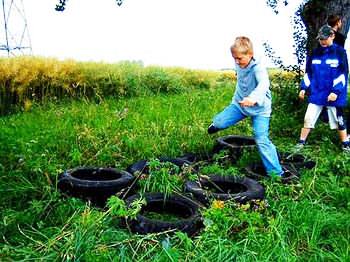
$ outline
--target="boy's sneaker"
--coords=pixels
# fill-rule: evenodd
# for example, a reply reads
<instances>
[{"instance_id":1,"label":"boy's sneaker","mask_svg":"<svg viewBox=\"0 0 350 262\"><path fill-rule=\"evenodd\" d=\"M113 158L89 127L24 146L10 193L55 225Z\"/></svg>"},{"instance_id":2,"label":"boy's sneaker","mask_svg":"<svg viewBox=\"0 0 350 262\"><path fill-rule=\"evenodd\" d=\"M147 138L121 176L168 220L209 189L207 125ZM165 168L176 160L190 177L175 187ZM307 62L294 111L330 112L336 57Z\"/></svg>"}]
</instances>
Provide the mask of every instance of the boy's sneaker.
<instances>
[{"instance_id":1,"label":"boy's sneaker","mask_svg":"<svg viewBox=\"0 0 350 262\"><path fill-rule=\"evenodd\" d=\"M298 143L294 148L294 151L297 152L303 149L305 145L305 140L300 139Z\"/></svg>"},{"instance_id":2,"label":"boy's sneaker","mask_svg":"<svg viewBox=\"0 0 350 262\"><path fill-rule=\"evenodd\" d=\"M342 148L343 152L348 153L350 153L350 145L343 145Z\"/></svg>"},{"instance_id":3,"label":"boy's sneaker","mask_svg":"<svg viewBox=\"0 0 350 262\"><path fill-rule=\"evenodd\" d=\"M221 129L218 128L214 126L213 122L208 128L207 132L209 133L207 134L213 134L221 130Z\"/></svg>"},{"instance_id":4,"label":"boy's sneaker","mask_svg":"<svg viewBox=\"0 0 350 262\"><path fill-rule=\"evenodd\" d=\"M281 182L285 184L298 182L299 180L299 176L298 171L294 168L291 167L287 165L282 165L283 173L281 176Z\"/></svg>"},{"instance_id":5,"label":"boy's sneaker","mask_svg":"<svg viewBox=\"0 0 350 262\"><path fill-rule=\"evenodd\" d=\"M295 145L294 150L296 152L300 151L304 148L305 144L303 143L299 143Z\"/></svg>"}]
</instances>

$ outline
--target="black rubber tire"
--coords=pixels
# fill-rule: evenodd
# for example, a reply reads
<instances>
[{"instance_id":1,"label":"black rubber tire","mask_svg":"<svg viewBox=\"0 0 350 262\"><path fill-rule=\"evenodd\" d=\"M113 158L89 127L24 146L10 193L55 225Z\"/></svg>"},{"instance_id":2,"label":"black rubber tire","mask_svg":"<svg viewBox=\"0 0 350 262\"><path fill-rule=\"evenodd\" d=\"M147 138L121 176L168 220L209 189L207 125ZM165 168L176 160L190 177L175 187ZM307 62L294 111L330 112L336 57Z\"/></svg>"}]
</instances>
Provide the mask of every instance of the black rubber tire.
<instances>
[{"instance_id":1,"label":"black rubber tire","mask_svg":"<svg viewBox=\"0 0 350 262\"><path fill-rule=\"evenodd\" d=\"M282 168L284 172L282 175L281 182L285 184L299 183L299 178L300 174L299 173L295 168L294 166L286 165L282 165Z\"/></svg>"},{"instance_id":2,"label":"black rubber tire","mask_svg":"<svg viewBox=\"0 0 350 262\"><path fill-rule=\"evenodd\" d=\"M193 164L196 160L196 156L192 154L186 154L186 155L179 157L175 158L163 157L159 157L159 161L162 162L170 162L177 166L182 167L185 165L189 165ZM134 174L137 172L143 173L144 174L148 174L149 172L149 167L148 169L149 161L147 160L141 160L127 167L127 169L126 169L129 173Z\"/></svg>"},{"instance_id":3,"label":"black rubber tire","mask_svg":"<svg viewBox=\"0 0 350 262\"><path fill-rule=\"evenodd\" d=\"M246 176L255 180L269 179L270 177L266 172L266 171L262 163L252 163L244 168L245 172L246 172Z\"/></svg>"},{"instance_id":4,"label":"black rubber tire","mask_svg":"<svg viewBox=\"0 0 350 262\"><path fill-rule=\"evenodd\" d=\"M247 177L257 180L268 179L272 178L267 174L265 169L262 163L254 163L249 165L244 168ZM285 164L281 165L281 166L284 172L284 175L282 175L281 182L286 184L289 183L299 180L299 177L300 173L292 166Z\"/></svg>"},{"instance_id":5,"label":"black rubber tire","mask_svg":"<svg viewBox=\"0 0 350 262\"><path fill-rule=\"evenodd\" d=\"M247 136L231 135L227 135L229 136L220 137L216 139L216 144L214 147L213 151L214 153L218 153L222 150L226 150L225 149L229 150L233 157L235 161L239 159L240 158L242 154L244 149L254 149L256 146L255 138Z\"/></svg>"},{"instance_id":6,"label":"black rubber tire","mask_svg":"<svg viewBox=\"0 0 350 262\"><path fill-rule=\"evenodd\" d=\"M295 163L304 162L306 158L301 154L294 154L286 152L280 152L278 153L281 163L283 160L283 163L291 163L289 162Z\"/></svg>"},{"instance_id":7,"label":"black rubber tire","mask_svg":"<svg viewBox=\"0 0 350 262\"><path fill-rule=\"evenodd\" d=\"M164 200L164 193L147 193L143 196L145 199L147 204L143 206L140 212L135 219L126 219L126 223L132 232L141 234L156 233L175 229L184 232L191 236L196 234L203 226L202 218L199 212L199 205L192 199L179 195L174 194L169 196ZM144 211L162 212L166 211L182 217L176 221L165 221L148 218ZM125 200L127 207L130 207L131 203L137 199L141 199L141 195L137 194L130 197Z\"/></svg>"},{"instance_id":8,"label":"black rubber tire","mask_svg":"<svg viewBox=\"0 0 350 262\"><path fill-rule=\"evenodd\" d=\"M81 198L85 200L90 200L94 204L98 206L103 206L108 198L131 185L135 178L130 173L112 168L81 167L67 170L59 176L57 186L60 190L68 195Z\"/></svg>"},{"instance_id":9,"label":"black rubber tire","mask_svg":"<svg viewBox=\"0 0 350 262\"><path fill-rule=\"evenodd\" d=\"M190 165L193 163L187 160L188 159L176 158L160 157L159 160L161 162L169 162L173 163L173 164L178 166L181 167L185 165Z\"/></svg>"},{"instance_id":10,"label":"black rubber tire","mask_svg":"<svg viewBox=\"0 0 350 262\"><path fill-rule=\"evenodd\" d=\"M206 179L200 178L200 183L197 181L187 181L185 184L185 192L191 193L195 199L206 205L210 204L210 199L212 198L225 201L226 200L233 200L239 203L245 203L250 200L257 199L264 199L265 193L265 189L261 184L254 180L246 177L238 176L226 176L212 175ZM205 188L210 188L219 191L218 189L222 189L223 192L211 192ZM229 190L233 190L233 193L229 193Z\"/></svg>"},{"instance_id":11,"label":"black rubber tire","mask_svg":"<svg viewBox=\"0 0 350 262\"><path fill-rule=\"evenodd\" d=\"M281 164L289 165L294 167L298 169L298 168L302 168L311 169L316 165L315 161L310 160L306 160L306 157L300 154L295 154L284 152L279 152L279 156Z\"/></svg>"},{"instance_id":12,"label":"black rubber tire","mask_svg":"<svg viewBox=\"0 0 350 262\"><path fill-rule=\"evenodd\" d=\"M139 161L134 163L127 167L126 171L133 175L137 172L148 174L149 173L148 162L147 160L141 160Z\"/></svg>"}]
</instances>

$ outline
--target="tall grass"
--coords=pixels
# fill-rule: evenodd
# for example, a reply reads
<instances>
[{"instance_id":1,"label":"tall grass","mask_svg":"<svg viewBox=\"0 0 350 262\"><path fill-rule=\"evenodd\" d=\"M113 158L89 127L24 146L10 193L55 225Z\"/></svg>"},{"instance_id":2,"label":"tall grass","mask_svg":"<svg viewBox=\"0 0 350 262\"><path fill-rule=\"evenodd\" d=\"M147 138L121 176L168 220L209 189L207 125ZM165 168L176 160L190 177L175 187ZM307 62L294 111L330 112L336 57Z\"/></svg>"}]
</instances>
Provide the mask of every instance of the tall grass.
<instances>
[{"instance_id":1,"label":"tall grass","mask_svg":"<svg viewBox=\"0 0 350 262\"><path fill-rule=\"evenodd\" d=\"M143 68L142 64L129 62L123 62L116 64L111 64L88 62L77 62L73 60L68 60L60 61L56 59L51 59L36 57L22 57L11 58L0 58L0 114L4 114L12 111L19 107L25 110L29 109L32 102L51 101L60 100L66 98L71 98L88 99L99 102L105 98L111 96L116 98L165 93L177 93L194 89L206 89L212 87L224 85L228 82L232 82L234 75L232 72L218 72L199 70L190 70L183 68L167 68L152 66Z\"/></svg>"}]
</instances>

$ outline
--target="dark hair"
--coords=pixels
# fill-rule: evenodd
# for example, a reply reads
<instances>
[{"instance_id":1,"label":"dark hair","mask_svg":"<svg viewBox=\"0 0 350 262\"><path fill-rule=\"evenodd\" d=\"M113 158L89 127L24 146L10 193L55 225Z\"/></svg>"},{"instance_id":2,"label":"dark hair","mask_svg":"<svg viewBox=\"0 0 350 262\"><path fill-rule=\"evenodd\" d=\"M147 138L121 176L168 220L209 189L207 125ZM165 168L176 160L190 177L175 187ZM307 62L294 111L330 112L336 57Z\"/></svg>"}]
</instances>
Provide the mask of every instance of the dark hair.
<instances>
[{"instance_id":1,"label":"dark hair","mask_svg":"<svg viewBox=\"0 0 350 262\"><path fill-rule=\"evenodd\" d=\"M341 17L337 15L329 15L327 19L327 22L329 26L334 27L338 22L339 21L341 20Z\"/></svg>"}]
</instances>

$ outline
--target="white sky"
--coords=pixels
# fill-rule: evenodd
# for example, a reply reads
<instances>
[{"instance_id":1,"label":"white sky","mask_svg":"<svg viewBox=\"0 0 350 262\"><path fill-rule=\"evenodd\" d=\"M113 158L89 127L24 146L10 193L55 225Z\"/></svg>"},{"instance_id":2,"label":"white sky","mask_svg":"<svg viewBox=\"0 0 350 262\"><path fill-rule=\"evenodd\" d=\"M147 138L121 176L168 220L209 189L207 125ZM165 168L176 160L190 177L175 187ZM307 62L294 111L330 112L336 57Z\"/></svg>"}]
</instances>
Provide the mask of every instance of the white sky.
<instances>
[{"instance_id":1,"label":"white sky","mask_svg":"<svg viewBox=\"0 0 350 262\"><path fill-rule=\"evenodd\" d=\"M123 5L119 7L114 0L68 0L65 12L57 12L53 9L59 0L23 0L34 55L53 57L61 59L71 58L81 61L99 61L113 63L124 60L140 60L146 65L179 66L196 69L210 69L233 68L233 62L229 48L236 36L245 35L251 38L254 44L256 56L261 58L268 63L268 59L264 57L262 43L268 41L278 54L288 63L293 63L292 34L291 18L297 5L303 0L295 0L286 8L280 8L280 15L275 15L271 9L267 7L264 0L130 0L124 0Z\"/></svg>"}]
</instances>

